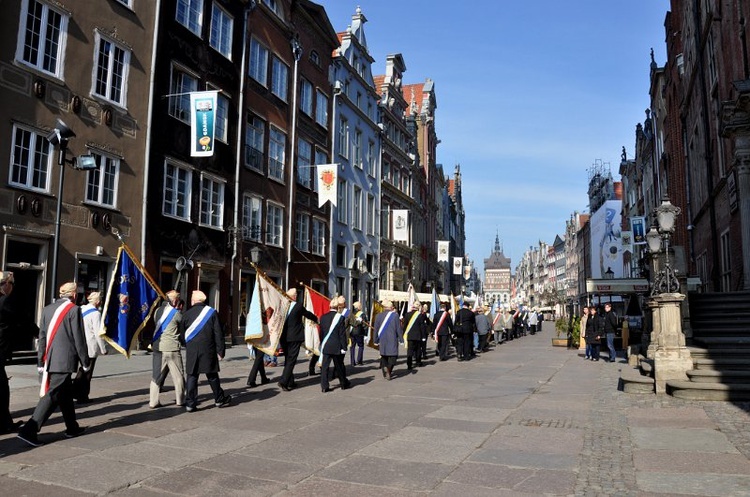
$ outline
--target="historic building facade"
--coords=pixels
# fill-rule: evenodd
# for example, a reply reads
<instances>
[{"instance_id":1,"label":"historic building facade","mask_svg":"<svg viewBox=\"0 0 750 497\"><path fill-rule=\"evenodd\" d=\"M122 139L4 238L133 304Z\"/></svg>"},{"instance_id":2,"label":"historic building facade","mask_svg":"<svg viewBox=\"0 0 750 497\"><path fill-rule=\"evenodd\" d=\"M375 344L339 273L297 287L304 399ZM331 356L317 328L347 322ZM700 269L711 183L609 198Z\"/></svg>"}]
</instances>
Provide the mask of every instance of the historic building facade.
<instances>
[{"instance_id":1,"label":"historic building facade","mask_svg":"<svg viewBox=\"0 0 750 497\"><path fill-rule=\"evenodd\" d=\"M505 256L502 246L500 242L499 235L496 235L495 243L492 251L489 257L484 259L484 298L485 303L496 303L503 308L509 308L511 301L511 259Z\"/></svg>"}]
</instances>

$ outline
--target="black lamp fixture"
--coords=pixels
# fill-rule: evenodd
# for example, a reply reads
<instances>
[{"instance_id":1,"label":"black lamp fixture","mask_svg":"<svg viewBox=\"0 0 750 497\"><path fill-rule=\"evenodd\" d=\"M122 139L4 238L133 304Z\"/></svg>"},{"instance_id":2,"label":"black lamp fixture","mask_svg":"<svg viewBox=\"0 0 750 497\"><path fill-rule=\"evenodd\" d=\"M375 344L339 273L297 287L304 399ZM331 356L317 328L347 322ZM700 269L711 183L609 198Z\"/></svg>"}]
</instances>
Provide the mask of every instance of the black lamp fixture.
<instances>
[{"instance_id":1,"label":"black lamp fixture","mask_svg":"<svg viewBox=\"0 0 750 497\"><path fill-rule=\"evenodd\" d=\"M680 286L677 276L677 270L671 268L669 253L669 244L671 236L675 229L675 221L677 216L681 213L681 209L673 205L666 194L662 198L662 203L654 211L657 225L651 227L646 236L650 251L655 254L661 250L662 241L664 246L665 259L664 266L655 276L651 294L652 296L664 293L672 293L679 292Z\"/></svg>"}]
</instances>

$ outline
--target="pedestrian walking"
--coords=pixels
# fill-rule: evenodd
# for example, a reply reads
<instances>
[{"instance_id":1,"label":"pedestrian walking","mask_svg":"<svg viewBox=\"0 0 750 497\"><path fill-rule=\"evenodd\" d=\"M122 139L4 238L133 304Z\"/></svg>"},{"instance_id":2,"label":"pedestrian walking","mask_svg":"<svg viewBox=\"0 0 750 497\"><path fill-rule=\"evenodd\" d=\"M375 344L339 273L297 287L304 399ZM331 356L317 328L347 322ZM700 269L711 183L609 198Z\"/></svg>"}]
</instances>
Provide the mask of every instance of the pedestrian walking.
<instances>
[{"instance_id":1,"label":"pedestrian walking","mask_svg":"<svg viewBox=\"0 0 750 497\"><path fill-rule=\"evenodd\" d=\"M149 407L153 409L161 406L159 397L168 373L171 377L174 387L177 406L183 406L185 401L185 387L184 368L181 350L182 340L180 333L180 327L182 320L182 311L183 303L177 290L171 290L166 293L167 300L154 312L155 328L152 343L152 379L150 384Z\"/></svg>"},{"instance_id":2,"label":"pedestrian walking","mask_svg":"<svg viewBox=\"0 0 750 497\"><path fill-rule=\"evenodd\" d=\"M382 301L383 311L378 314L375 320L374 327L375 332L374 343L379 345L380 358L380 366L382 371L383 377L390 381L393 377L393 369L397 362L398 354L398 345L403 343L403 333L398 314L394 311L392 302L388 300Z\"/></svg>"},{"instance_id":3,"label":"pedestrian walking","mask_svg":"<svg viewBox=\"0 0 750 497\"><path fill-rule=\"evenodd\" d=\"M86 373L80 366L73 381L74 389L73 387L74 397L79 404L88 403L93 373L98 355L107 355L106 343L99 333L101 326L101 314L100 310L101 300L100 292L91 292L87 298L87 304L81 306L81 311L82 315L90 365Z\"/></svg>"}]
</instances>

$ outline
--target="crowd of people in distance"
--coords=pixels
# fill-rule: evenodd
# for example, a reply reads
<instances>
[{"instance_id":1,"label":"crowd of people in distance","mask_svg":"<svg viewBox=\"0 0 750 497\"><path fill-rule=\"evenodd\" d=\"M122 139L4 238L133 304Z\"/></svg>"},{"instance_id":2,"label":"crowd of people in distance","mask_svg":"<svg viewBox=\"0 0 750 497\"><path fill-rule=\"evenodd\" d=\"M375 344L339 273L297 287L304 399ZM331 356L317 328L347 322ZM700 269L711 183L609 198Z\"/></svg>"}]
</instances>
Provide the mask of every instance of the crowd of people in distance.
<instances>
[{"instance_id":1,"label":"crowd of people in distance","mask_svg":"<svg viewBox=\"0 0 750 497\"><path fill-rule=\"evenodd\" d=\"M502 309L479 306L473 309L467 301L454 313L445 301L435 311L417 301L400 315L391 301L381 301L382 309L371 323L359 302L354 302L349 309L343 296L330 299L330 309L319 318L306 308L295 287L285 292L291 302L279 340L279 350L283 350L284 364L277 386L288 393L296 388L294 369L301 349L305 347L305 318L318 324L319 349L310 354L307 376L320 376L319 385L323 393L332 391L330 380L336 379L342 391L352 387L345 362L349 353L349 369L364 365L364 347L369 345L379 350L379 368L385 380L392 380L404 347L407 372L425 366L431 354L430 344L435 343L434 355L444 362L455 356L459 362L468 361L504 342L518 339L541 330L542 315L534 308ZM75 404L88 402L92 375L97 356L108 352L106 345L97 334L101 317L101 296L96 292L89 293L86 306L75 306L77 283L68 281L59 288L59 298L43 309L38 344L38 369L41 385L39 402L30 419L24 423L13 421L9 408L10 392L4 365L10 350L8 344L14 317L5 301L12 290L12 273L0 273L0 358L3 362L0 380L0 429L5 433L18 432L18 438L34 448L43 444L36 436L52 413L59 407L66 427L65 437L79 437L85 430L76 421ZM154 330L150 348L153 360L149 394L149 408L161 408L160 394L169 375L174 386L175 404L190 414L198 409L198 379L204 374L212 391L216 408L230 407L233 398L221 388L220 364L225 354L225 342L218 314L206 301L206 295L198 290L192 292L188 309L176 290L169 290L161 306L154 313ZM245 385L250 388L270 382L265 368L276 364L276 358L248 343L252 365ZM602 333L607 334L606 324L602 324Z\"/></svg>"}]
</instances>

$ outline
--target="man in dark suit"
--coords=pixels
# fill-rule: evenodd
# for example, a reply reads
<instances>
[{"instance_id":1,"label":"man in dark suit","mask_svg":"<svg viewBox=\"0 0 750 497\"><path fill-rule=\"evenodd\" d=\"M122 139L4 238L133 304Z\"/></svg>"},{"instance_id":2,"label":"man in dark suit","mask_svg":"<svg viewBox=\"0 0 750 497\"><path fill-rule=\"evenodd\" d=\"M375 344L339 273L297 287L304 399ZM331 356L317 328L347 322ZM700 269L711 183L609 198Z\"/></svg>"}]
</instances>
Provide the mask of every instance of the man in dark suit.
<instances>
[{"instance_id":1,"label":"man in dark suit","mask_svg":"<svg viewBox=\"0 0 750 497\"><path fill-rule=\"evenodd\" d=\"M405 315L404 322L405 337L407 345L407 369L412 370L415 363L417 367L422 367L422 355L421 344L423 335L427 335L424 330L426 326L424 316L421 312L421 303L415 302L412 306L412 310Z\"/></svg>"},{"instance_id":2,"label":"man in dark suit","mask_svg":"<svg viewBox=\"0 0 750 497\"><path fill-rule=\"evenodd\" d=\"M12 353L12 345L15 334L19 332L19 319L10 298L14 285L14 278L13 273L0 271L0 434L15 432L20 426L22 422L14 422L9 409L10 395L9 380L5 370L5 365Z\"/></svg>"},{"instance_id":3,"label":"man in dark suit","mask_svg":"<svg viewBox=\"0 0 750 497\"><path fill-rule=\"evenodd\" d=\"M472 357L473 351L473 336L476 329L475 314L471 310L468 302L464 302L462 308L456 313L456 317L454 325L454 330L457 335L457 347L459 356L458 361L468 360Z\"/></svg>"},{"instance_id":4,"label":"man in dark suit","mask_svg":"<svg viewBox=\"0 0 750 497\"><path fill-rule=\"evenodd\" d=\"M188 413L197 410L197 390L199 373L204 373L213 392L216 407L227 407L231 402L231 396L225 394L220 385L219 370L219 362L225 356L225 346L223 334L217 312L211 307L205 304L206 296L201 290L192 291L191 300L191 308L184 313L180 324L181 334L186 345L186 395L185 406Z\"/></svg>"},{"instance_id":5,"label":"man in dark suit","mask_svg":"<svg viewBox=\"0 0 750 497\"><path fill-rule=\"evenodd\" d=\"M442 302L439 309L433 317L432 324L432 332L438 343L438 349L440 360L444 361L448 359L448 346L450 342L450 336L453 332L453 326L451 317L448 312L448 305L446 302Z\"/></svg>"},{"instance_id":6,"label":"man in dark suit","mask_svg":"<svg viewBox=\"0 0 750 497\"><path fill-rule=\"evenodd\" d=\"M87 372L90 366L82 315L79 307L74 303L76 295L77 286L76 282L67 282L59 288L59 299L44 308L42 316L38 346L38 370L42 375L41 398L30 420L21 427L17 437L32 446L37 447L43 444L37 439L37 434L54 410L59 406L66 426L65 436L69 438L77 437L84 432L84 428L79 426L76 420L71 375L78 370L79 360L82 365L83 371Z\"/></svg>"},{"instance_id":7,"label":"man in dark suit","mask_svg":"<svg viewBox=\"0 0 750 497\"><path fill-rule=\"evenodd\" d=\"M330 311L321 317L320 323L321 351L322 360L321 367L321 388L324 393L330 391L327 370L332 360L334 368L334 376L338 378L342 390L350 388L350 382L346 377L346 371L344 362L347 346L347 319L340 313L346 308L346 302L344 296L340 296L335 299L336 309L332 307Z\"/></svg>"},{"instance_id":8,"label":"man in dark suit","mask_svg":"<svg viewBox=\"0 0 750 497\"><path fill-rule=\"evenodd\" d=\"M287 291L287 295L292 301L284 323L280 339L280 343L285 355L285 359L284 368L279 383L279 387L285 391L290 391L296 386L294 380L293 371L296 364L299 352L302 344L305 340L305 332L303 318L306 318L318 323L317 315L307 310L302 303L298 302L298 293L296 288L292 288Z\"/></svg>"}]
</instances>

